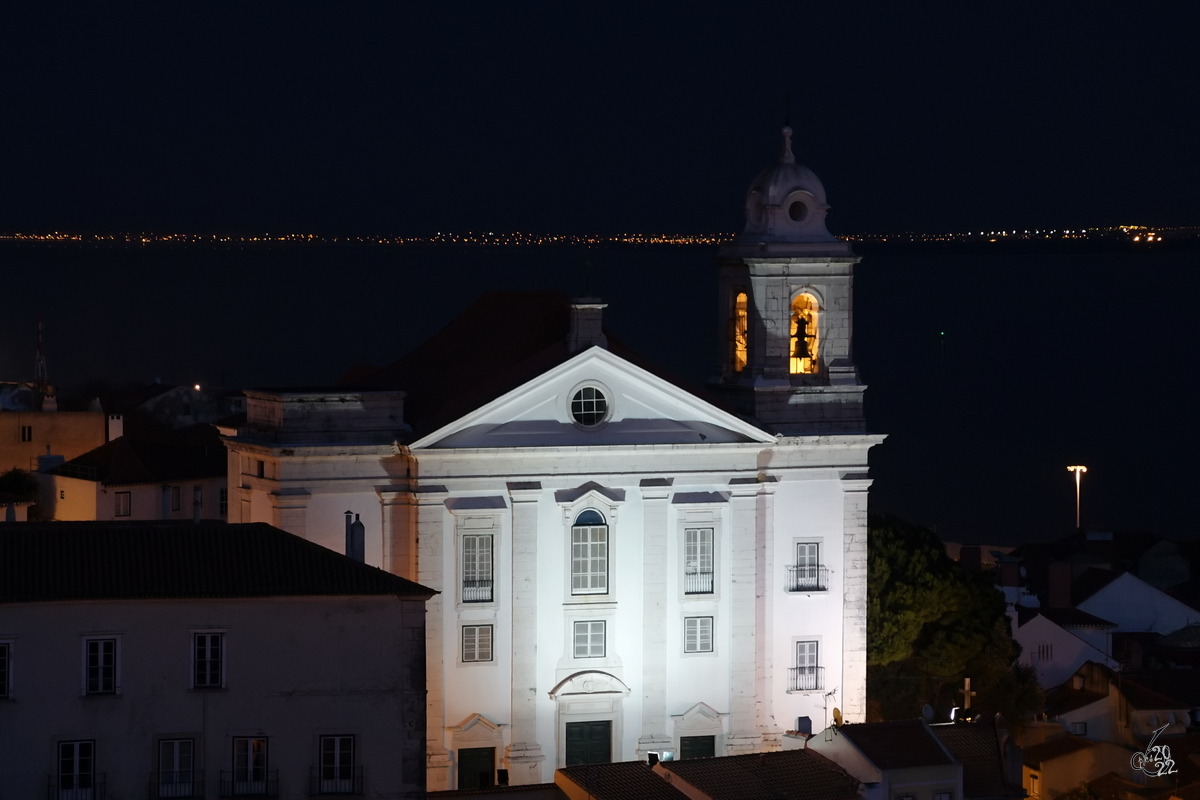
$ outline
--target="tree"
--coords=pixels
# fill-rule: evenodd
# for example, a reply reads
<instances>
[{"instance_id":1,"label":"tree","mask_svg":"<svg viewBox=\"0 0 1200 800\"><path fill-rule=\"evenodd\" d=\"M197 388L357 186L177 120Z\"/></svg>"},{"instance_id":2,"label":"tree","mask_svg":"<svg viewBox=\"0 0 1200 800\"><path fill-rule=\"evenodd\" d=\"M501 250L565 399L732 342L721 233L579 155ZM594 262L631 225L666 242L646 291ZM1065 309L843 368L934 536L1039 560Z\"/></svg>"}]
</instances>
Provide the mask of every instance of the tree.
<instances>
[{"instance_id":1,"label":"tree","mask_svg":"<svg viewBox=\"0 0 1200 800\"><path fill-rule=\"evenodd\" d=\"M0 474L0 494L13 496L21 500L30 501L37 501L39 492L39 484L33 474L18 468L14 468Z\"/></svg>"},{"instance_id":2,"label":"tree","mask_svg":"<svg viewBox=\"0 0 1200 800\"><path fill-rule=\"evenodd\" d=\"M1021 648L1012 638L1003 596L996 590L991 573L968 573L948 558L943 545L932 532L895 517L871 515L868 566L868 714L871 719L912 718L928 703L945 720L951 707L964 705L961 690L965 676L972 679L972 713L1002 713L1015 730L1041 708L1041 694L1032 669L1016 664Z\"/></svg>"}]
</instances>

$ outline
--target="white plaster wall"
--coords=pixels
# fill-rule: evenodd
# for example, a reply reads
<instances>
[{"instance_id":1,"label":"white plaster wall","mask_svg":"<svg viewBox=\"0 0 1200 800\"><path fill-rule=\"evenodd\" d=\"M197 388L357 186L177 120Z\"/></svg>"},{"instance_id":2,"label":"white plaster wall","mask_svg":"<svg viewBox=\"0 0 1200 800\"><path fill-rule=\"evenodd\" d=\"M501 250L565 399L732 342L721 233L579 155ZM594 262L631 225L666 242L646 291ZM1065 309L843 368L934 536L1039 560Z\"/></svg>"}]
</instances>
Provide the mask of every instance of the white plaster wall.
<instances>
[{"instance_id":1,"label":"white plaster wall","mask_svg":"<svg viewBox=\"0 0 1200 800\"><path fill-rule=\"evenodd\" d=\"M1033 667L1036 671L1039 684L1046 690L1060 685L1067 680L1087 661L1094 661L1116 669L1118 665L1104 653L1042 616L1037 616L1015 630L1014 637L1022 647L1020 663ZM1053 660L1044 661L1037 658L1038 648L1042 644L1051 644Z\"/></svg>"},{"instance_id":2,"label":"white plaster wall","mask_svg":"<svg viewBox=\"0 0 1200 800\"><path fill-rule=\"evenodd\" d=\"M843 531L843 491L839 481L794 475L779 484L775 494L775 517L774 572L772 576L775 610L772 635L773 683L775 690L774 716L777 724L785 730L793 729L799 716L811 717L814 732L824 727L833 708L846 706L842 683ZM830 570L827 592L793 593L785 591L786 565L795 564L794 543L798 540L820 540L820 562ZM789 668L795 666L793 639L811 636L819 640L819 662L824 668L824 690L788 694ZM825 692L837 691L829 700L826 708Z\"/></svg>"},{"instance_id":3,"label":"white plaster wall","mask_svg":"<svg viewBox=\"0 0 1200 800\"><path fill-rule=\"evenodd\" d=\"M423 654L423 602L382 596L0 604L0 638L12 642L12 698L0 702L0 785L13 797L40 797L55 769L56 743L63 740L92 739L96 742L96 771L107 774L108 797L144 797L158 737L195 739L198 770L203 769L211 793L217 791L219 771L232 769L232 736L267 736L269 769L278 770L282 797L306 794L310 769L317 764L320 734L354 735L370 796L416 796L423 763L420 752L424 687L414 684ZM83 635L119 636L119 694L81 696ZM191 690L192 629L223 629L226 637L226 689Z\"/></svg>"},{"instance_id":4,"label":"white plaster wall","mask_svg":"<svg viewBox=\"0 0 1200 800\"><path fill-rule=\"evenodd\" d=\"M1191 608L1143 582L1131 574L1126 572L1084 602L1078 604L1078 608L1106 620L1116 623L1118 632L1151 631L1165 635L1191 624L1200 623L1200 611Z\"/></svg>"}]
</instances>

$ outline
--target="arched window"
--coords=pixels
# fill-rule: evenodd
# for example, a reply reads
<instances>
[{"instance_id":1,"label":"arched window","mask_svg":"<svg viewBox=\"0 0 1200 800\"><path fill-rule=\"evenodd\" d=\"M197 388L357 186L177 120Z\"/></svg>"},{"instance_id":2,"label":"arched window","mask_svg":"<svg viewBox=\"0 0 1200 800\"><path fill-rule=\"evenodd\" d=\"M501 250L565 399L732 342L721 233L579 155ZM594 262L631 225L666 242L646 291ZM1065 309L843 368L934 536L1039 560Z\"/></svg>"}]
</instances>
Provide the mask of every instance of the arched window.
<instances>
[{"instance_id":1,"label":"arched window","mask_svg":"<svg viewBox=\"0 0 1200 800\"><path fill-rule=\"evenodd\" d=\"M740 372L747 366L748 348L748 298L746 292L738 292L735 298L731 322L730 333L732 356L732 368L734 372Z\"/></svg>"},{"instance_id":2,"label":"arched window","mask_svg":"<svg viewBox=\"0 0 1200 800\"><path fill-rule=\"evenodd\" d=\"M603 516L595 509L587 509L579 514L572 527L572 594L608 594L608 527Z\"/></svg>"},{"instance_id":3,"label":"arched window","mask_svg":"<svg viewBox=\"0 0 1200 800\"><path fill-rule=\"evenodd\" d=\"M818 371L819 357L819 345L818 304L813 296L806 294L800 294L792 301L791 310L790 339L790 364L789 373L794 374L813 374Z\"/></svg>"}]
</instances>

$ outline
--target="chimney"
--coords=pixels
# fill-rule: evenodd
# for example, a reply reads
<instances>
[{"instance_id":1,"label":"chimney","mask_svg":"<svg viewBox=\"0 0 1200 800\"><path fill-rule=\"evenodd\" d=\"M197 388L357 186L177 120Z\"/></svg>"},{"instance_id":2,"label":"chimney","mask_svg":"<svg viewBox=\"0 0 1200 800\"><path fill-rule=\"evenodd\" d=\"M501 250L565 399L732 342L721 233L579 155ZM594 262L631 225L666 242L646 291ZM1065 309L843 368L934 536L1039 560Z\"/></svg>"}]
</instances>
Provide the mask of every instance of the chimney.
<instances>
[{"instance_id":1,"label":"chimney","mask_svg":"<svg viewBox=\"0 0 1200 800\"><path fill-rule=\"evenodd\" d=\"M573 354L595 346L607 349L607 339L602 329L602 314L607 305L598 298L585 297L572 299L568 344L569 352Z\"/></svg>"},{"instance_id":2,"label":"chimney","mask_svg":"<svg viewBox=\"0 0 1200 800\"><path fill-rule=\"evenodd\" d=\"M120 414L109 414L107 417L107 441L112 441L119 438L123 435L123 416Z\"/></svg>"},{"instance_id":3,"label":"chimney","mask_svg":"<svg viewBox=\"0 0 1200 800\"><path fill-rule=\"evenodd\" d=\"M1071 608L1071 563L1063 561L1056 561L1048 564L1048 580L1047 603L1050 608Z\"/></svg>"},{"instance_id":4,"label":"chimney","mask_svg":"<svg viewBox=\"0 0 1200 800\"><path fill-rule=\"evenodd\" d=\"M346 511L346 556L360 562L365 562L365 525L359 520L359 514L354 514L354 522L349 521L351 512Z\"/></svg>"}]
</instances>

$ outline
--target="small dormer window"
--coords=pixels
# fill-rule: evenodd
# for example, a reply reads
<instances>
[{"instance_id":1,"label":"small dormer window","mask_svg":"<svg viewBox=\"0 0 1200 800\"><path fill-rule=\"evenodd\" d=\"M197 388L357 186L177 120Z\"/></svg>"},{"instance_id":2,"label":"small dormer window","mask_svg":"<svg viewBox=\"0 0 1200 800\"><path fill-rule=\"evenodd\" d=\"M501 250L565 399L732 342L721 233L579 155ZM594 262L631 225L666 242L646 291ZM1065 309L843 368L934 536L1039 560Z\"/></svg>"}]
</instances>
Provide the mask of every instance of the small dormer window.
<instances>
[{"instance_id":1,"label":"small dormer window","mask_svg":"<svg viewBox=\"0 0 1200 800\"><path fill-rule=\"evenodd\" d=\"M573 394L570 406L570 412L573 419L579 426L586 428L595 428L607 420L610 408L608 401L604 393L598 386L588 385L580 388Z\"/></svg>"},{"instance_id":2,"label":"small dormer window","mask_svg":"<svg viewBox=\"0 0 1200 800\"><path fill-rule=\"evenodd\" d=\"M791 310L790 338L791 352L789 370L790 374L816 374L819 366L819 345L818 304L814 296L802 293L796 296L792 303Z\"/></svg>"}]
</instances>

